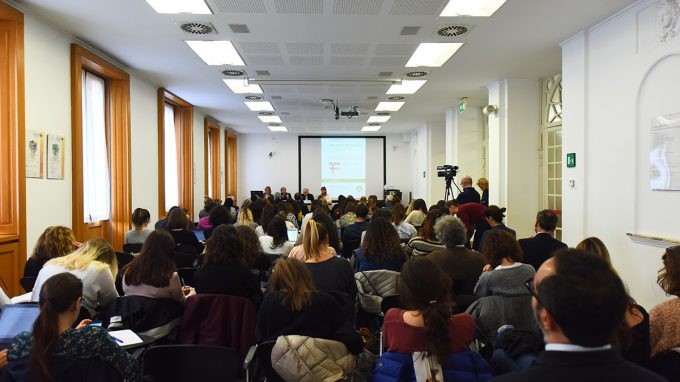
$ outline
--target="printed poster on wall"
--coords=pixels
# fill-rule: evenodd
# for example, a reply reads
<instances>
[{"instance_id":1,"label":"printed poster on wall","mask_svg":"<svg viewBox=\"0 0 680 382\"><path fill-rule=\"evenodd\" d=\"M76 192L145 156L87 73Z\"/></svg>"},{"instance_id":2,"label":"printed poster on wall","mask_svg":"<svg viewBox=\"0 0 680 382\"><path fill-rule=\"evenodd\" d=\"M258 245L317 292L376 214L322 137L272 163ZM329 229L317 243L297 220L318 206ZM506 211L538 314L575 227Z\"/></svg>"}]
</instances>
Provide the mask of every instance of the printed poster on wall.
<instances>
[{"instance_id":1,"label":"printed poster on wall","mask_svg":"<svg viewBox=\"0 0 680 382\"><path fill-rule=\"evenodd\" d=\"M47 179L64 179L64 150L65 142L64 137L58 135L48 134L47 137Z\"/></svg>"},{"instance_id":2,"label":"printed poster on wall","mask_svg":"<svg viewBox=\"0 0 680 382\"><path fill-rule=\"evenodd\" d=\"M650 186L652 190L680 190L680 113L656 117L652 119L651 127L650 172Z\"/></svg>"},{"instance_id":3,"label":"printed poster on wall","mask_svg":"<svg viewBox=\"0 0 680 382\"><path fill-rule=\"evenodd\" d=\"M44 139L44 133L42 132L27 130L26 133L26 148L25 152L26 160L26 178L43 178L43 167Z\"/></svg>"}]
</instances>

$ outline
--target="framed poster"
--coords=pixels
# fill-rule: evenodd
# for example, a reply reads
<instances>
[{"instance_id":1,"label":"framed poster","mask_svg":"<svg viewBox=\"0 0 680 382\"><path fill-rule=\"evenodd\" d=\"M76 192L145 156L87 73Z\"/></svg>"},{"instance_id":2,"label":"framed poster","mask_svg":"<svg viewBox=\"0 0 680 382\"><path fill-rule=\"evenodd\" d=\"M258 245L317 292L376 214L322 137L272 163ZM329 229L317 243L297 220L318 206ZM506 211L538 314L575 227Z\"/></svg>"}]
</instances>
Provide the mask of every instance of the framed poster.
<instances>
[{"instance_id":1,"label":"framed poster","mask_svg":"<svg viewBox=\"0 0 680 382\"><path fill-rule=\"evenodd\" d=\"M51 134L47 134L47 179L64 179L64 157L65 141L64 137Z\"/></svg>"},{"instance_id":2,"label":"framed poster","mask_svg":"<svg viewBox=\"0 0 680 382\"><path fill-rule=\"evenodd\" d=\"M43 172L44 138L45 133L31 130L26 130L26 146L25 150L26 162L26 178L43 178Z\"/></svg>"},{"instance_id":3,"label":"framed poster","mask_svg":"<svg viewBox=\"0 0 680 382\"><path fill-rule=\"evenodd\" d=\"M653 119L651 125L650 172L650 188L653 190L680 190L680 113L660 116Z\"/></svg>"}]
</instances>

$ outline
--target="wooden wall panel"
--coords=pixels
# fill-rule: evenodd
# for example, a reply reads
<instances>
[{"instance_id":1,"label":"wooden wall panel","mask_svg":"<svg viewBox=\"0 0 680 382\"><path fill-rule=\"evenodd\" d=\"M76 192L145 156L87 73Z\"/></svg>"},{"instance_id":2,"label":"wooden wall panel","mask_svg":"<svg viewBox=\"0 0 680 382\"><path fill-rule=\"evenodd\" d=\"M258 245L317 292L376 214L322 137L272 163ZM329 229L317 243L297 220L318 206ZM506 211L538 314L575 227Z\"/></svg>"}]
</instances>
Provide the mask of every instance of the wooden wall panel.
<instances>
[{"instance_id":1,"label":"wooden wall panel","mask_svg":"<svg viewBox=\"0 0 680 382\"><path fill-rule=\"evenodd\" d=\"M20 290L19 281L22 273L19 271L23 266L22 258L20 255L20 247L18 242L11 242L9 243L0 243L0 287L6 292L8 296L15 296L21 294L23 290Z\"/></svg>"}]
</instances>

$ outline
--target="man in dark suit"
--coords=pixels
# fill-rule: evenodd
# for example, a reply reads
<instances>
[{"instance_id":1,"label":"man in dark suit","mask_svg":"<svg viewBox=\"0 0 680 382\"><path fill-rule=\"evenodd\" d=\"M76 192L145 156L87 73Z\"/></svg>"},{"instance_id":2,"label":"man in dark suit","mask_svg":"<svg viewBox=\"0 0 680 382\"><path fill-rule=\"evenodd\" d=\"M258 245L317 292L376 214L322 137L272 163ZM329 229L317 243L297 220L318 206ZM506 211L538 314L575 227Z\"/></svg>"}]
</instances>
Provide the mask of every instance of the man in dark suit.
<instances>
[{"instance_id":1,"label":"man in dark suit","mask_svg":"<svg viewBox=\"0 0 680 382\"><path fill-rule=\"evenodd\" d=\"M368 213L368 209L366 205L360 204L356 207L355 212L356 218L355 223L349 225L344 228L342 232L342 236L341 240L343 245L342 254L345 258L350 258L353 251L360 247L362 233L367 230L368 224L366 220Z\"/></svg>"},{"instance_id":2,"label":"man in dark suit","mask_svg":"<svg viewBox=\"0 0 680 382\"><path fill-rule=\"evenodd\" d=\"M309 189L308 188L304 188L302 194L302 199L305 200L314 201L314 197L313 195L309 193Z\"/></svg>"},{"instance_id":3,"label":"man in dark suit","mask_svg":"<svg viewBox=\"0 0 680 382\"><path fill-rule=\"evenodd\" d=\"M628 297L622 282L603 259L581 250L569 249L560 251L540 267L532 283L526 283L532 295L532 307L537 321L544 334L546 344L545 349L528 369L493 378L494 382L574 381L585 382L615 381L620 382L660 382L666 380L648 370L627 361L611 346L612 339L619 326L624 323L625 313L628 306Z\"/></svg>"},{"instance_id":4,"label":"man in dark suit","mask_svg":"<svg viewBox=\"0 0 680 382\"><path fill-rule=\"evenodd\" d=\"M567 245L553 237L554 232L557 225L558 219L557 215L549 209L538 212L535 225L535 229L536 235L531 238L519 239L519 244L522 249L524 256L523 262L532 265L537 271L541 264L552 256L553 252L559 249L568 247Z\"/></svg>"},{"instance_id":5,"label":"man in dark suit","mask_svg":"<svg viewBox=\"0 0 680 382\"><path fill-rule=\"evenodd\" d=\"M455 200L461 205L472 202L476 203L480 203L480 195L473 186L472 178L468 174L461 179L460 185L463 187L463 190Z\"/></svg>"},{"instance_id":6,"label":"man in dark suit","mask_svg":"<svg viewBox=\"0 0 680 382\"><path fill-rule=\"evenodd\" d=\"M286 187L281 187L280 190L280 199L285 200L292 200L291 194L287 192L287 191Z\"/></svg>"}]
</instances>

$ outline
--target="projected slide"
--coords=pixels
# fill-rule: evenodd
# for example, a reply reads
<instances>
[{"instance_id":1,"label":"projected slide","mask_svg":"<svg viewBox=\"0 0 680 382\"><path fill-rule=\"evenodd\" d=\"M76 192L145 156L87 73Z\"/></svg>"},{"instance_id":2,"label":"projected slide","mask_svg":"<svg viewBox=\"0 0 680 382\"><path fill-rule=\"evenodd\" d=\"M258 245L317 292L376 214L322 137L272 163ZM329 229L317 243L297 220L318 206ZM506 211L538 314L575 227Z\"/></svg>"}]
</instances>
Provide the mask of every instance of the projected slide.
<instances>
[{"instance_id":1,"label":"projected slide","mask_svg":"<svg viewBox=\"0 0 680 382\"><path fill-rule=\"evenodd\" d=\"M364 195L366 191L366 140L353 138L321 138L321 184L331 190L333 190L333 195Z\"/></svg>"}]
</instances>

